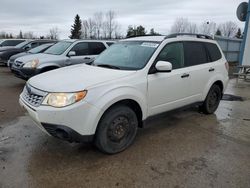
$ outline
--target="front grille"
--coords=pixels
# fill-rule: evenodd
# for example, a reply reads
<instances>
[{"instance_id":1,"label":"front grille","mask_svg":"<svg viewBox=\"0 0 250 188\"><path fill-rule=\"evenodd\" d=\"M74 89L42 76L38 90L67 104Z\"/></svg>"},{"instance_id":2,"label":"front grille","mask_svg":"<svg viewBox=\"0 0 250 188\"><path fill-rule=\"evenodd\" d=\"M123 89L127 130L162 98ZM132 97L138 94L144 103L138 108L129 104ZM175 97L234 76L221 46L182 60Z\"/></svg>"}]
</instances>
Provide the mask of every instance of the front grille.
<instances>
[{"instance_id":1,"label":"front grille","mask_svg":"<svg viewBox=\"0 0 250 188\"><path fill-rule=\"evenodd\" d=\"M20 66L24 63L20 61L15 61L14 64L16 67L22 67Z\"/></svg>"},{"instance_id":2,"label":"front grille","mask_svg":"<svg viewBox=\"0 0 250 188\"><path fill-rule=\"evenodd\" d=\"M32 106L36 107L40 106L47 94L46 92L39 90L27 84L25 85L27 86L25 86L22 94L22 98L29 104Z\"/></svg>"}]
</instances>

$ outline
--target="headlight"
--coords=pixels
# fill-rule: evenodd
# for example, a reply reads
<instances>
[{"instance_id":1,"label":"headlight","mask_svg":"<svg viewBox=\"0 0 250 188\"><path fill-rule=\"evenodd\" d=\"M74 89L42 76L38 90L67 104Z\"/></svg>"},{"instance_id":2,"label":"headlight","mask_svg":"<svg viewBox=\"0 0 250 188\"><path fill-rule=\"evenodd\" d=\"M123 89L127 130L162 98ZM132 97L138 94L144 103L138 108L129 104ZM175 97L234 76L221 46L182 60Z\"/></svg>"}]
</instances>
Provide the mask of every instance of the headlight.
<instances>
[{"instance_id":1,"label":"headlight","mask_svg":"<svg viewBox=\"0 0 250 188\"><path fill-rule=\"evenodd\" d=\"M24 64L23 67L24 68L31 68L35 69L39 63L39 60L37 59L30 61Z\"/></svg>"},{"instance_id":2,"label":"headlight","mask_svg":"<svg viewBox=\"0 0 250 188\"><path fill-rule=\"evenodd\" d=\"M81 100L86 96L87 92L88 91L79 91L81 92L71 93L52 93L48 94L48 95L45 99L43 103L45 105L47 105L55 107L63 107L71 105Z\"/></svg>"}]
</instances>

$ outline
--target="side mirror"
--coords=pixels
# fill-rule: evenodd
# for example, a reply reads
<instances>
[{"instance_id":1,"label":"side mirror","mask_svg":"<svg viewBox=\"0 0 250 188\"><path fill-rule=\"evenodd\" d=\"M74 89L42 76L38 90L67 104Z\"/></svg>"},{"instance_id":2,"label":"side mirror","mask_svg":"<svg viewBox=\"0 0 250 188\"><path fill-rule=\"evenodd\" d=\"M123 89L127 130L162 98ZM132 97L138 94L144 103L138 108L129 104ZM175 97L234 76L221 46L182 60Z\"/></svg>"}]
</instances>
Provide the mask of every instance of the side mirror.
<instances>
[{"instance_id":1,"label":"side mirror","mask_svg":"<svg viewBox=\"0 0 250 188\"><path fill-rule=\"evenodd\" d=\"M70 51L68 54L69 57L74 56L76 56L76 52L74 51Z\"/></svg>"},{"instance_id":2,"label":"side mirror","mask_svg":"<svg viewBox=\"0 0 250 188\"><path fill-rule=\"evenodd\" d=\"M158 73L159 72L171 72L172 70L172 64L170 62L164 61L158 61L155 66L155 67Z\"/></svg>"},{"instance_id":3,"label":"side mirror","mask_svg":"<svg viewBox=\"0 0 250 188\"><path fill-rule=\"evenodd\" d=\"M23 49L26 51L27 51L31 48L27 46Z\"/></svg>"}]
</instances>

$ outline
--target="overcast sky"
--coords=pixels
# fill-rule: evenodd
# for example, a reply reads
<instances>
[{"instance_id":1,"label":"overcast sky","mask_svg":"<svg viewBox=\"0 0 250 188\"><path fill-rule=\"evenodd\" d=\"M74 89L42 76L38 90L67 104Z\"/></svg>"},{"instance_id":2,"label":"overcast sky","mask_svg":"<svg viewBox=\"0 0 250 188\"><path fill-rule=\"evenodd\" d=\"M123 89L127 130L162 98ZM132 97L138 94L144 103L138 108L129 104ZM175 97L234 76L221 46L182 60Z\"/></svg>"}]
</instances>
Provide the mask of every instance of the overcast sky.
<instances>
[{"instance_id":1,"label":"overcast sky","mask_svg":"<svg viewBox=\"0 0 250 188\"><path fill-rule=\"evenodd\" d=\"M171 26L175 19L181 17L188 18L189 20L198 24L204 21L213 21L217 23L228 21L235 21L241 28L245 27L243 23L237 20L236 15L237 6L243 1L241 0L127 0L123 1L115 0L51 0L43 0L39 1L33 0L0 0L0 31L12 32L14 34L18 34L21 29L24 32L29 31L33 31L35 35L39 36L47 34L50 28L54 27L58 27L60 31L60 38L67 38L70 34L70 27L73 23L74 17L78 12L82 20L92 16L95 12L113 10L117 13L117 20L122 27L121 30L125 33L127 29L128 25L142 25L146 27L147 31L154 27L156 31L166 35L170 30Z\"/></svg>"}]
</instances>

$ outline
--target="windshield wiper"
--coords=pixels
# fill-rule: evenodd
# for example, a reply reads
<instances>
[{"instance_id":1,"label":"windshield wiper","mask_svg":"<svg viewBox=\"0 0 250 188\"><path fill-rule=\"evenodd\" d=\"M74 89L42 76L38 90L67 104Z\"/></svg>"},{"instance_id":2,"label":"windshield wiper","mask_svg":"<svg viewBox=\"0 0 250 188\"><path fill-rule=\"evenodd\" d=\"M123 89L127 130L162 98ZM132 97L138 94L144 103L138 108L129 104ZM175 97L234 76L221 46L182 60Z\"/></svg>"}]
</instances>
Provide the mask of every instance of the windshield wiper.
<instances>
[{"instance_id":1,"label":"windshield wiper","mask_svg":"<svg viewBox=\"0 0 250 188\"><path fill-rule=\"evenodd\" d=\"M96 64L96 66L101 67L115 69L119 69L121 68L113 65L105 64Z\"/></svg>"}]
</instances>

